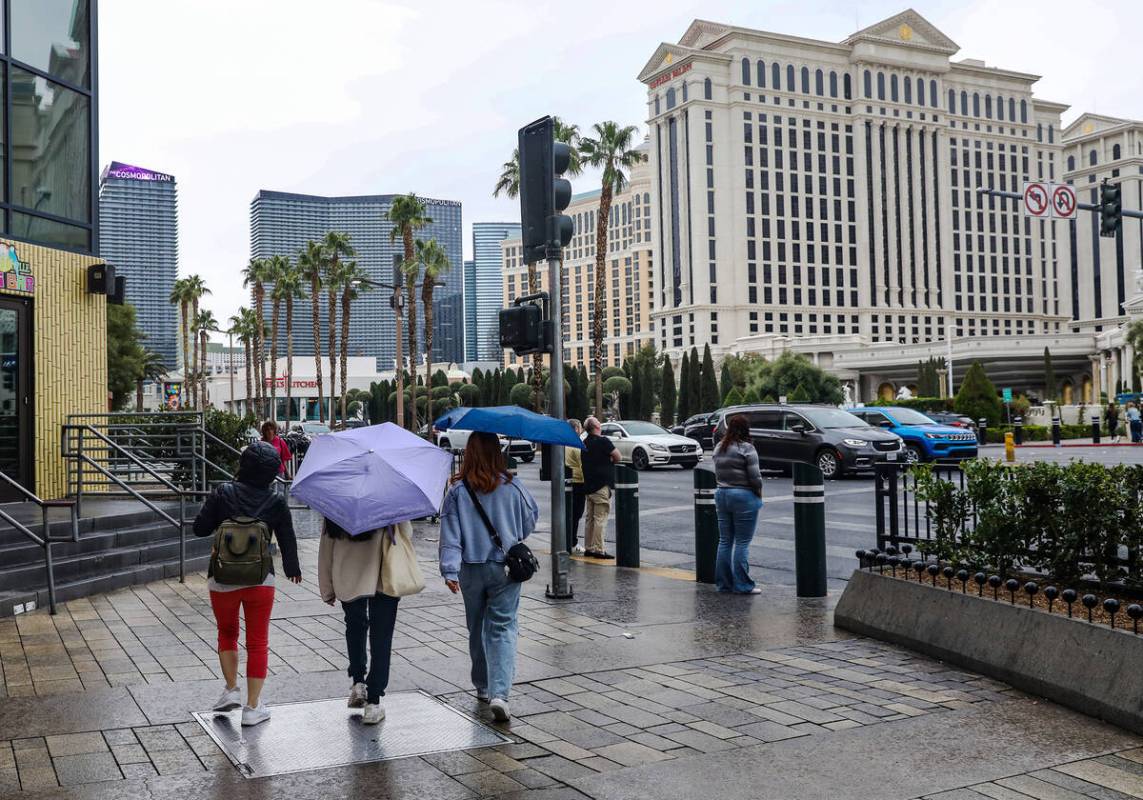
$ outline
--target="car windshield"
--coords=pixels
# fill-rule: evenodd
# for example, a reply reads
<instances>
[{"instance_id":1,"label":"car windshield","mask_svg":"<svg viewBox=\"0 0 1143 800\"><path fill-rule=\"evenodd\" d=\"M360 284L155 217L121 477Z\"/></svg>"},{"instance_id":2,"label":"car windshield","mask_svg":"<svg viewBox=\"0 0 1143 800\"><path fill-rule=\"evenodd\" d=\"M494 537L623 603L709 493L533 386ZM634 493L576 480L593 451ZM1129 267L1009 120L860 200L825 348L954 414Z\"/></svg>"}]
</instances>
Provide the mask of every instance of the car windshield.
<instances>
[{"instance_id":1,"label":"car windshield","mask_svg":"<svg viewBox=\"0 0 1143 800\"><path fill-rule=\"evenodd\" d=\"M621 423L628 434L633 436L650 435L662 435L670 433L660 426L650 422L635 421Z\"/></svg>"},{"instance_id":2,"label":"car windshield","mask_svg":"<svg viewBox=\"0 0 1143 800\"><path fill-rule=\"evenodd\" d=\"M899 407L895 407L889 410L894 420L901 425L917 426L932 425L937 424L927 416L919 412L909 408Z\"/></svg>"},{"instance_id":3,"label":"car windshield","mask_svg":"<svg viewBox=\"0 0 1143 800\"><path fill-rule=\"evenodd\" d=\"M308 423L303 425L303 431L308 434L321 434L330 432L330 429L327 425L318 423Z\"/></svg>"},{"instance_id":4,"label":"car windshield","mask_svg":"<svg viewBox=\"0 0 1143 800\"><path fill-rule=\"evenodd\" d=\"M814 426L821 429L869 427L867 423L850 413L841 409L818 407L797 407L797 411L807 418Z\"/></svg>"}]
</instances>

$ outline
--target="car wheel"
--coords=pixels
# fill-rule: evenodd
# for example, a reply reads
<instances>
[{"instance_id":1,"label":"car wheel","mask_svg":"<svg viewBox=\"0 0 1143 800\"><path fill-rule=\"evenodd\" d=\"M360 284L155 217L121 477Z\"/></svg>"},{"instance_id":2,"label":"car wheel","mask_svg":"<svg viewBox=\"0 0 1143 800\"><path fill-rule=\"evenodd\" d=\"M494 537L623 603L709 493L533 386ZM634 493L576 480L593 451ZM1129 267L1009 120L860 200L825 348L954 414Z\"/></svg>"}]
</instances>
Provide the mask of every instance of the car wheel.
<instances>
[{"instance_id":1,"label":"car wheel","mask_svg":"<svg viewBox=\"0 0 1143 800\"><path fill-rule=\"evenodd\" d=\"M817 454L817 466L821 471L824 479L831 480L841 477L842 471L841 460L836 452L831 449L824 449Z\"/></svg>"},{"instance_id":2,"label":"car wheel","mask_svg":"<svg viewBox=\"0 0 1143 800\"><path fill-rule=\"evenodd\" d=\"M649 468L649 462L648 457L645 451L641 449L636 449L632 455L632 465L635 470L642 471Z\"/></svg>"},{"instance_id":3,"label":"car wheel","mask_svg":"<svg viewBox=\"0 0 1143 800\"><path fill-rule=\"evenodd\" d=\"M912 465L924 462L926 460L920 447L915 444L907 444L906 446L905 455L906 463Z\"/></svg>"},{"instance_id":4,"label":"car wheel","mask_svg":"<svg viewBox=\"0 0 1143 800\"><path fill-rule=\"evenodd\" d=\"M521 457L524 463L531 463L534 461L535 455L534 451L527 454Z\"/></svg>"}]
</instances>

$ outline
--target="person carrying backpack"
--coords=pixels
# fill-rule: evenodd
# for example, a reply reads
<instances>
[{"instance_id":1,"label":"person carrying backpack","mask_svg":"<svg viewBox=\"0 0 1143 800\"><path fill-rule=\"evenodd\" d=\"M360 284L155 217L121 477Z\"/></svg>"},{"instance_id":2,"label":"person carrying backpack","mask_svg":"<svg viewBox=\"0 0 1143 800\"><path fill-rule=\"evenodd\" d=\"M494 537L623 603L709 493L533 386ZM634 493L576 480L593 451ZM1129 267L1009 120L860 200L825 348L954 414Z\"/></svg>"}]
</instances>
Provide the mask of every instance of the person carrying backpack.
<instances>
[{"instance_id":1,"label":"person carrying backpack","mask_svg":"<svg viewBox=\"0 0 1143 800\"><path fill-rule=\"evenodd\" d=\"M274 597L274 571L270 548L271 535L277 539L286 578L295 583L302 581L296 541L287 499L273 490L272 484L279 471L281 458L277 450L267 442L255 442L242 452L236 480L219 485L205 501L194 522L193 531L199 537L214 536L214 541L208 574L211 603L218 630L218 656L227 687L213 707L215 712L227 712L242 707L242 726L256 725L269 719L271 714L260 698L267 672L269 624ZM243 707L237 681L238 663L239 610L245 617L247 660L247 700Z\"/></svg>"}]
</instances>

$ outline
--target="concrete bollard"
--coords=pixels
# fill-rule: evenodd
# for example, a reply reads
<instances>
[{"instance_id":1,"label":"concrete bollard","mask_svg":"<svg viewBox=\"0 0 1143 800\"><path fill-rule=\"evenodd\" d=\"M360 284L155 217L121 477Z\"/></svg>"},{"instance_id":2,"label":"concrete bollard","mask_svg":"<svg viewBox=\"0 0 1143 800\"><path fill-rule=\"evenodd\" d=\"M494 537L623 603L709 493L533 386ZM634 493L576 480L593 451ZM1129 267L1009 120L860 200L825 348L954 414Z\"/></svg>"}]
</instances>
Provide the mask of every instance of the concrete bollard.
<instances>
[{"instance_id":1,"label":"concrete bollard","mask_svg":"<svg viewBox=\"0 0 1143 800\"><path fill-rule=\"evenodd\" d=\"M615 466L616 532L616 566L636 568L640 566L640 552L638 482L638 473L631 467L620 464Z\"/></svg>"},{"instance_id":2,"label":"concrete bollard","mask_svg":"<svg viewBox=\"0 0 1143 800\"><path fill-rule=\"evenodd\" d=\"M1101 433L1100 428L1100 419L1098 414L1091 414L1091 428L1093 444L1099 445L1101 440L1100 437Z\"/></svg>"},{"instance_id":3,"label":"concrete bollard","mask_svg":"<svg viewBox=\"0 0 1143 800\"><path fill-rule=\"evenodd\" d=\"M1017 416L1014 420L1014 435L1015 445L1019 446L1023 445L1024 441L1023 420L1022 416Z\"/></svg>"},{"instance_id":4,"label":"concrete bollard","mask_svg":"<svg viewBox=\"0 0 1143 800\"><path fill-rule=\"evenodd\" d=\"M694 469L694 502L696 582L712 584L715 582L715 566L719 541L718 522L714 496L717 486L715 475L712 470Z\"/></svg>"},{"instance_id":5,"label":"concrete bollard","mask_svg":"<svg viewBox=\"0 0 1143 800\"><path fill-rule=\"evenodd\" d=\"M827 595L826 578L826 551L824 505L825 501L823 475L816 465L795 463L793 474L794 478L795 556L797 597L823 597Z\"/></svg>"},{"instance_id":6,"label":"concrete bollard","mask_svg":"<svg viewBox=\"0 0 1143 800\"><path fill-rule=\"evenodd\" d=\"M1052 418L1052 428L1051 433L1052 437L1052 441L1055 447L1061 447L1061 419L1058 415Z\"/></svg>"}]
</instances>

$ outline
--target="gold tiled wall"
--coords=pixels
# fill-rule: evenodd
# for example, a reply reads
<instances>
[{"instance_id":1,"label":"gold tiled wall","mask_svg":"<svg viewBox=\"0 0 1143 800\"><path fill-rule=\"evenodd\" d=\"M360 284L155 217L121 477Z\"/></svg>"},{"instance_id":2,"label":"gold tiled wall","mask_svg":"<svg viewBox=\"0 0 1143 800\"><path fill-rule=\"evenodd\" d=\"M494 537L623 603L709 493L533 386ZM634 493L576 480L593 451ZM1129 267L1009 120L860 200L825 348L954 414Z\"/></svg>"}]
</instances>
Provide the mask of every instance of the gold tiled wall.
<instances>
[{"instance_id":1,"label":"gold tiled wall","mask_svg":"<svg viewBox=\"0 0 1143 800\"><path fill-rule=\"evenodd\" d=\"M4 252L13 243L20 260L27 263L35 280L32 312L34 379L34 455L37 495L46 498L61 498L66 493L66 475L61 453L61 433L68 414L104 412L107 405L106 297L86 293L86 268L99 259L61 250L0 239ZM10 293L0 286L0 293Z\"/></svg>"}]
</instances>

